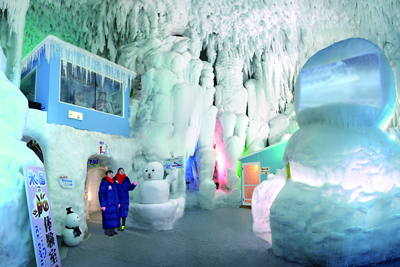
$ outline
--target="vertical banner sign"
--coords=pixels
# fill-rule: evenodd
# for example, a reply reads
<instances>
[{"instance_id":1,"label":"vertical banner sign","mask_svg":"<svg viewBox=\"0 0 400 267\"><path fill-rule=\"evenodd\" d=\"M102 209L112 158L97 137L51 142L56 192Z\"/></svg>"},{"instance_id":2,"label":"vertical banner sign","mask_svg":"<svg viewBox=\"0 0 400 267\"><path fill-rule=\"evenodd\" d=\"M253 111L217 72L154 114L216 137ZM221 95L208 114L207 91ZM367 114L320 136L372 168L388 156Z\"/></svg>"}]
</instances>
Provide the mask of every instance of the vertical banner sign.
<instances>
[{"instance_id":1,"label":"vertical banner sign","mask_svg":"<svg viewBox=\"0 0 400 267\"><path fill-rule=\"evenodd\" d=\"M61 267L61 260L59 254L57 241L48 191L48 186L44 168L25 165L25 184L28 206L29 216L31 224L31 228L34 245L37 266L48 266Z\"/></svg>"},{"instance_id":2,"label":"vertical banner sign","mask_svg":"<svg viewBox=\"0 0 400 267\"><path fill-rule=\"evenodd\" d=\"M99 144L99 154L108 154L108 147L106 143L102 141L100 141Z\"/></svg>"}]
</instances>

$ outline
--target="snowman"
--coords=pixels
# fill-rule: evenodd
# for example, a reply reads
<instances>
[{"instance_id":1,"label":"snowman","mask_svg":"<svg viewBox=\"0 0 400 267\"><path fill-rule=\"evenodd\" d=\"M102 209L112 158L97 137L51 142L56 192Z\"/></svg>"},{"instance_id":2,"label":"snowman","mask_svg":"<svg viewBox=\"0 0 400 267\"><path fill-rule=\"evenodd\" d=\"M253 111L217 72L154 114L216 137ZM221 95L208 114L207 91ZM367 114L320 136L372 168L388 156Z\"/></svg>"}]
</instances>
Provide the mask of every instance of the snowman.
<instances>
[{"instance_id":1,"label":"snowman","mask_svg":"<svg viewBox=\"0 0 400 267\"><path fill-rule=\"evenodd\" d=\"M144 181L140 184L139 189L139 196L141 204L158 204L167 202L169 198L170 184L178 177L176 168L172 168L171 174L167 175L166 179L163 179L164 175L164 171L162 163L157 162L149 162L144 168L142 173L142 177Z\"/></svg>"},{"instance_id":2,"label":"snowman","mask_svg":"<svg viewBox=\"0 0 400 267\"><path fill-rule=\"evenodd\" d=\"M399 226L398 215L400 211L399 206L394 200L400 187L400 146L382 130L388 124L396 104L396 91L394 75L389 61L381 50L374 44L364 39L352 38L337 43L320 51L308 60L302 69L295 86L295 103L296 119L300 129L294 133L288 141L284 156L284 164L289 168L290 178L282 188L272 203L269 214L272 243L271 248L275 255L307 265L330 266L363 266L400 257L400 241L396 233Z\"/></svg>"},{"instance_id":3,"label":"snowman","mask_svg":"<svg viewBox=\"0 0 400 267\"><path fill-rule=\"evenodd\" d=\"M80 243L81 239L80 234L81 236L81 232L79 228L80 222L80 217L75 213L71 211L71 207L70 207L65 210L67 210L67 214L65 220L65 227L62 233L64 243L69 246L76 246Z\"/></svg>"}]
</instances>

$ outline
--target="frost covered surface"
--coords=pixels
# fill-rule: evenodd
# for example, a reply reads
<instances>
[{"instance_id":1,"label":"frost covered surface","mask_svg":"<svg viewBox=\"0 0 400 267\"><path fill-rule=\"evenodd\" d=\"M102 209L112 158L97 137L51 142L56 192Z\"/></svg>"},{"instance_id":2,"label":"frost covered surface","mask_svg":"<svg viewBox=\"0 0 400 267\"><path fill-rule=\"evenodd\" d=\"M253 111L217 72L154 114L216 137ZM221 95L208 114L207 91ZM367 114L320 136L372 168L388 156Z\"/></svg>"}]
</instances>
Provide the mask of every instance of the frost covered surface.
<instances>
[{"instance_id":1,"label":"frost covered surface","mask_svg":"<svg viewBox=\"0 0 400 267\"><path fill-rule=\"evenodd\" d=\"M293 181L301 182L316 186L320 186L325 183L336 184L340 184L346 189L353 189L357 188L368 193L376 191L386 192L394 186L400 186L400 146L385 133L381 130L377 128L367 128L362 130L337 128L327 125L315 125L315 124L294 133L289 142L285 152L285 156L290 163L290 167Z\"/></svg>"},{"instance_id":2,"label":"frost covered surface","mask_svg":"<svg viewBox=\"0 0 400 267\"><path fill-rule=\"evenodd\" d=\"M399 188L395 187L386 193L376 192L368 194L369 200L365 201L366 194L359 193L357 189L347 190L340 185L333 186L329 184L316 187L303 183L289 181L281 191L271 208L272 251L276 255L283 256L288 260L299 262L303 264L310 264L328 266L362 266L385 261L399 257L398 247L400 243L398 239L399 229L398 215L399 211ZM357 200L351 199L354 194L358 196Z\"/></svg>"},{"instance_id":3,"label":"frost covered surface","mask_svg":"<svg viewBox=\"0 0 400 267\"><path fill-rule=\"evenodd\" d=\"M269 233L271 232L270 223L270 208L277 195L285 184L286 182L286 169L277 170L276 175L270 174L267 180L264 180L261 184L257 186L253 192L252 201L252 212L253 222L252 231L257 234Z\"/></svg>"},{"instance_id":4,"label":"frost covered surface","mask_svg":"<svg viewBox=\"0 0 400 267\"><path fill-rule=\"evenodd\" d=\"M216 90L213 86L213 76L212 69L209 63L198 59L200 53L201 45L197 37L187 38L170 36L163 41L155 38L138 41L120 48L121 54L118 63L141 74L141 89L138 93L138 99L132 99L130 107L130 118L131 136L143 140L143 155L138 155L137 160L149 160L169 157L171 152L175 155L181 155L186 158L193 157L197 161L197 166L189 166L188 172L195 174L195 179L200 181L199 192L195 194L194 206L212 210L217 206L240 206L240 194L222 193L217 202L215 185L212 180L216 161L220 152L230 158L221 158L220 170L221 174L221 184L225 184L234 190L238 188L237 178L228 179L228 168L235 169L237 162L236 157L243 151L246 122L240 123L242 140L241 145L235 147L235 152L214 150L213 146L215 125L218 110L213 104L213 97ZM224 132L228 137L233 134L236 117L235 113L231 112L228 120L229 130ZM184 196L186 188L185 180L178 179L174 182L177 192ZM226 109L235 108L235 104L227 102ZM240 99L242 111L246 104L246 99ZM224 165L224 162L229 160L234 163ZM219 100L227 99L220 96ZM246 93L242 85L241 90Z\"/></svg>"},{"instance_id":5,"label":"frost covered surface","mask_svg":"<svg viewBox=\"0 0 400 267\"><path fill-rule=\"evenodd\" d=\"M73 208L84 220L83 193L87 158L97 153L94 147L99 139L109 142L117 153L107 158L111 168L124 167L131 179L135 178L147 162L168 157L171 153L196 158L198 164L191 169L200 185L200 191L190 195L190 206L211 209L220 206L237 205L238 198L236 169L237 159L245 148L254 151L279 141L285 133L293 133L296 129L291 110L295 80L302 66L312 54L338 41L353 37L366 38L385 53L394 71L395 79L400 80L398 66L400 36L398 14L400 3L396 1L325 1L321 0L305 2L288 1L213 1L209 0L119 1L106 0L66 1L41 0L0 2L3 11L7 9L7 19L3 15L1 45L8 59L6 63L6 75L14 84L19 85L22 39L24 39L24 54L28 53L49 34L129 68L141 76L136 79L130 109L131 140L80 131L62 126L46 125L43 117L30 115L26 134L39 141L44 152L46 170L50 179L55 179L61 172L71 174L78 190L70 195L79 200ZM378 171L387 170L391 159L397 165L397 148L385 149L386 139L375 130L368 136L383 141L377 144L360 137L365 146L359 150L352 144L346 144L356 155L357 162L369 161L369 152L375 157L369 167L371 174L363 173L366 178L378 176ZM65 210L67 193L58 194L59 184L48 182L54 192L58 218L56 229L60 231ZM212 178L216 159L225 185L233 191L216 191ZM185 196L185 175L182 171L173 188L180 198ZM387 191L391 184L397 184L397 175L395 170L387 183L374 183L371 187ZM314 162L299 164L293 166L294 172L307 171L320 164ZM7 130L18 141L23 134ZM131 197L134 204L139 199L134 191ZM20 118L15 123L25 125L25 118ZM346 192L357 189L346 184ZM360 133L353 132L352 138L357 140ZM347 170L357 170L357 166L346 166ZM337 177L328 177L329 181L337 181ZM24 36L22 32L25 17L26 21ZM304 113L306 121L313 117ZM379 149L386 158L379 158ZM64 150L53 149L60 144ZM7 140L7 134L1 134L3 140ZM337 163L327 156L327 162ZM319 150L315 148L306 151L314 152ZM9 154L1 156L9 160ZM333 111L322 110L321 114ZM397 115L393 126L397 126ZM214 150L214 137L217 144Z\"/></svg>"},{"instance_id":6,"label":"frost covered surface","mask_svg":"<svg viewBox=\"0 0 400 267\"><path fill-rule=\"evenodd\" d=\"M24 186L25 186L23 170L25 165L38 166L43 166L40 161L21 139L23 132L25 119L28 109L27 100L19 90L12 82L8 80L4 73L0 70L0 86L1 90L0 99L0 145L2 148L0 152L0 217L0 264L6 266L29 266L34 260L31 232ZM4 55L0 49L0 58L4 58Z\"/></svg>"},{"instance_id":7,"label":"frost covered surface","mask_svg":"<svg viewBox=\"0 0 400 267\"><path fill-rule=\"evenodd\" d=\"M290 168L291 178L279 192L270 209L270 222L273 253L286 259L309 265L338 266L358 266L377 263L400 257L398 249L399 243L397 238L399 226L398 217L398 198L400 182L400 146L379 128L391 114L395 103L395 92L394 81L390 65L385 62L385 56L378 56L380 70L370 69L370 48L369 44L358 47L352 39L334 45L316 54L305 65L305 69L316 66L323 69L303 78L303 69L296 85L296 116L300 129L289 139L284 156L284 165ZM371 74L368 79L369 92L380 92L377 100L369 98L357 84L359 81L348 77L349 74L362 77L366 72ZM342 59L355 58L353 57L368 54L367 63L364 59L361 69L343 70L343 66L350 62ZM327 90L333 97L321 97L322 90ZM341 64L327 65L336 60L343 60ZM315 94L306 91L310 88L317 90ZM332 95L342 93L339 100ZM320 83L320 76L329 77ZM337 73L337 66L342 70Z\"/></svg>"},{"instance_id":8,"label":"frost covered surface","mask_svg":"<svg viewBox=\"0 0 400 267\"><path fill-rule=\"evenodd\" d=\"M47 117L46 112L30 109L28 113L27 123L24 133L25 139L34 139L39 143L43 153L51 203L53 212L54 224L57 235L61 235L64 225L64 219L66 215L66 208L71 207L74 212L80 216L81 220L80 228L83 234L81 235L82 241L87 231L84 196L85 192L85 184L87 177L87 162L89 158L98 157L105 162L108 168L116 172L119 167L123 167L128 176L133 177L131 159L139 146L133 146L134 140L124 137L76 129L65 125L47 124L46 121ZM58 180L61 175L65 175L74 181L75 187L71 189L62 188ZM99 141L105 142L108 146L109 155L100 155L99 150ZM87 193L93 196L98 196L98 188L91 187L93 191ZM131 150L125 150L126 147L131 147ZM105 176L103 172L101 178Z\"/></svg>"}]
</instances>

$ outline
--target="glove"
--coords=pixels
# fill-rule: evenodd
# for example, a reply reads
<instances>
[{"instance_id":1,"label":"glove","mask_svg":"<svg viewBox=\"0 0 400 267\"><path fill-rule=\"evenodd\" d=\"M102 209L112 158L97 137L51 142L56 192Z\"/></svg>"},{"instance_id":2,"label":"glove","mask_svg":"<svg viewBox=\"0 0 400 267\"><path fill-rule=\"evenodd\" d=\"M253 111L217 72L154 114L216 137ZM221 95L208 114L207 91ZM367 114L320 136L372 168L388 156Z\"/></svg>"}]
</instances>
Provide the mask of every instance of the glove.
<instances>
[{"instance_id":1,"label":"glove","mask_svg":"<svg viewBox=\"0 0 400 267\"><path fill-rule=\"evenodd\" d=\"M101 208L104 212L106 209L106 207L101 207Z\"/></svg>"},{"instance_id":2,"label":"glove","mask_svg":"<svg viewBox=\"0 0 400 267\"><path fill-rule=\"evenodd\" d=\"M120 208L121 204L118 204L118 208Z\"/></svg>"}]
</instances>

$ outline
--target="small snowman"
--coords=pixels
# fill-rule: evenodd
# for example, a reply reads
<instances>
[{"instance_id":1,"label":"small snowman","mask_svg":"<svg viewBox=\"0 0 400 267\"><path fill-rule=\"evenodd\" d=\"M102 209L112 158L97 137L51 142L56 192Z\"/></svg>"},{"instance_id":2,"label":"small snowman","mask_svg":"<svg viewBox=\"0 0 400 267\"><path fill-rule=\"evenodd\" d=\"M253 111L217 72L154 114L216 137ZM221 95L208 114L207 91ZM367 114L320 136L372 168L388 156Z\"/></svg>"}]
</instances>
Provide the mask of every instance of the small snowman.
<instances>
[{"instance_id":1,"label":"small snowman","mask_svg":"<svg viewBox=\"0 0 400 267\"><path fill-rule=\"evenodd\" d=\"M65 220L65 227L62 233L64 243L69 246L76 246L80 243L81 239L80 237L81 233L80 228L79 230L80 221L80 217L75 213L71 211L71 207L70 207L65 210L67 210L67 214Z\"/></svg>"},{"instance_id":2,"label":"small snowman","mask_svg":"<svg viewBox=\"0 0 400 267\"><path fill-rule=\"evenodd\" d=\"M143 181L139 187L139 195L141 204L158 204L167 202L169 198L170 188L170 184L177 179L177 175L178 171L173 167L170 174L163 180L164 172L163 165L158 162L149 162L144 168L142 174Z\"/></svg>"}]
</instances>

